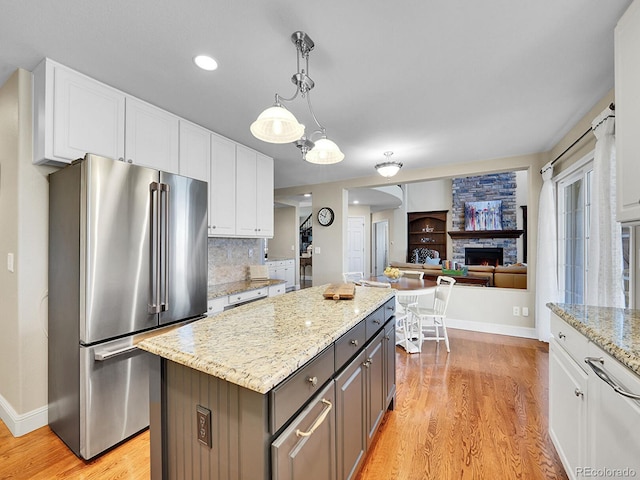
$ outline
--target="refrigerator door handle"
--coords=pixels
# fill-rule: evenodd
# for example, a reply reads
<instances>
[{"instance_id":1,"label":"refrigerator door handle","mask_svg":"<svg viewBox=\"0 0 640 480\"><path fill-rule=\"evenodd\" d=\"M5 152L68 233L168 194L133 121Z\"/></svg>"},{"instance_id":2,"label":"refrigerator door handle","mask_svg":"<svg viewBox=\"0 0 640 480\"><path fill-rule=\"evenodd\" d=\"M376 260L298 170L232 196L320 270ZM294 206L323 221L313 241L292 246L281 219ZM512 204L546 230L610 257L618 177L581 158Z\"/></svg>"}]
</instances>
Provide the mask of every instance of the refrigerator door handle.
<instances>
[{"instance_id":1,"label":"refrigerator door handle","mask_svg":"<svg viewBox=\"0 0 640 480\"><path fill-rule=\"evenodd\" d=\"M150 265L150 290L149 294L150 302L148 306L148 312L152 314L160 312L159 299L158 271L159 247L160 232L159 231L160 221L159 196L160 184L157 182L150 182L150 227L151 232Z\"/></svg>"},{"instance_id":2,"label":"refrigerator door handle","mask_svg":"<svg viewBox=\"0 0 640 480\"><path fill-rule=\"evenodd\" d=\"M169 239L170 223L170 197L169 193L170 189L169 185L165 183L160 183L160 193L161 199L164 199L164 204L161 200L162 210L162 238L160 250L160 261L161 283L160 312L169 310L169 301L168 297L169 287L169 253L170 243Z\"/></svg>"},{"instance_id":3,"label":"refrigerator door handle","mask_svg":"<svg viewBox=\"0 0 640 480\"><path fill-rule=\"evenodd\" d=\"M94 355L95 361L105 361L118 356L138 350L136 345L126 347L111 351L96 351Z\"/></svg>"}]
</instances>

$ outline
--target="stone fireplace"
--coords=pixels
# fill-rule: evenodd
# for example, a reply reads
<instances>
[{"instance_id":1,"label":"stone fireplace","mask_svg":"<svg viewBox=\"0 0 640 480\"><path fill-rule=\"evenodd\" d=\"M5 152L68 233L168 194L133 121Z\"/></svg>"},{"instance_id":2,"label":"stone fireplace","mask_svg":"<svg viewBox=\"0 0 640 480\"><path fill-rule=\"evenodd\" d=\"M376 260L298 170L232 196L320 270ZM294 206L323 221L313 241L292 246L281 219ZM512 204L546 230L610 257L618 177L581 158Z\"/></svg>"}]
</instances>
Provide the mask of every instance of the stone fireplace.
<instances>
[{"instance_id":1,"label":"stone fireplace","mask_svg":"<svg viewBox=\"0 0 640 480\"><path fill-rule=\"evenodd\" d=\"M469 264L467 260L466 249L479 249L483 250L498 249L502 250L501 259L498 264L509 264L517 262L517 243L516 238L505 238L499 235L493 237L485 235L480 232L476 235L467 235L461 238L454 237L453 232L458 231L465 231L465 202L496 200L502 200L502 228L507 231L517 229L516 198L516 175L514 171L476 176L454 178L452 184L452 226L451 231L453 258L455 262ZM489 265L495 265L495 260Z\"/></svg>"},{"instance_id":2,"label":"stone fireplace","mask_svg":"<svg viewBox=\"0 0 640 480\"><path fill-rule=\"evenodd\" d=\"M503 247L497 247L493 248L491 247L479 248L473 247L465 248L465 258L464 265L473 265L496 266L503 265Z\"/></svg>"}]
</instances>

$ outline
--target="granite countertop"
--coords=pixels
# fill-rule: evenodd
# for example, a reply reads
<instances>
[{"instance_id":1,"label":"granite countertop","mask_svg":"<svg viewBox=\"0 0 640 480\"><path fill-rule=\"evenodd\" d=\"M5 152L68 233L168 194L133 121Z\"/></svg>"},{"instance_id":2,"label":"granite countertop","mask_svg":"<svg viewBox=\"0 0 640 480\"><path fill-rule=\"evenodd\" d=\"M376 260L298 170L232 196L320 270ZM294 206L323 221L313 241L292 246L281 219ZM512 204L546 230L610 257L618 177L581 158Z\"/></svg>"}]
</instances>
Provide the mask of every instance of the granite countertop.
<instances>
[{"instance_id":1,"label":"granite countertop","mask_svg":"<svg viewBox=\"0 0 640 480\"><path fill-rule=\"evenodd\" d=\"M286 283L286 280L276 279L268 279L264 280L246 280L210 285L208 287L208 300L248 291L280 284Z\"/></svg>"},{"instance_id":2,"label":"granite countertop","mask_svg":"<svg viewBox=\"0 0 640 480\"><path fill-rule=\"evenodd\" d=\"M296 291L244 305L192 323L167 333L146 339L138 344L140 348L175 362L263 394L270 390L388 300L394 297L394 289L356 286L355 298L351 300L329 300L322 297L327 285Z\"/></svg>"},{"instance_id":3,"label":"granite countertop","mask_svg":"<svg viewBox=\"0 0 640 480\"><path fill-rule=\"evenodd\" d=\"M547 306L556 314L594 343L610 354L619 361L636 373L640 375L640 310L632 310L617 308L554 303L548 303Z\"/></svg>"}]
</instances>

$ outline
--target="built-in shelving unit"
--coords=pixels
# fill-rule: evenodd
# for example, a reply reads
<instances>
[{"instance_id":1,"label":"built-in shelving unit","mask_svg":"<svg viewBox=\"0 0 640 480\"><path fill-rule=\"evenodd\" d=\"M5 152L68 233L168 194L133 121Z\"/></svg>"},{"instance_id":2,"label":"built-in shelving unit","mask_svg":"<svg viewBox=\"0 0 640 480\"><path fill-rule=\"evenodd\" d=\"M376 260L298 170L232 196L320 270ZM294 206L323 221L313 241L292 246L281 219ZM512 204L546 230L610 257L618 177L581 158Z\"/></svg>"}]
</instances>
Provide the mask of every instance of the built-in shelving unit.
<instances>
[{"instance_id":1,"label":"built-in shelving unit","mask_svg":"<svg viewBox=\"0 0 640 480\"><path fill-rule=\"evenodd\" d=\"M417 212L408 213L407 221L408 229L407 261L411 261L411 256L414 249L419 248L426 248L438 251L441 258L447 258L447 217L448 209L441 211Z\"/></svg>"}]
</instances>

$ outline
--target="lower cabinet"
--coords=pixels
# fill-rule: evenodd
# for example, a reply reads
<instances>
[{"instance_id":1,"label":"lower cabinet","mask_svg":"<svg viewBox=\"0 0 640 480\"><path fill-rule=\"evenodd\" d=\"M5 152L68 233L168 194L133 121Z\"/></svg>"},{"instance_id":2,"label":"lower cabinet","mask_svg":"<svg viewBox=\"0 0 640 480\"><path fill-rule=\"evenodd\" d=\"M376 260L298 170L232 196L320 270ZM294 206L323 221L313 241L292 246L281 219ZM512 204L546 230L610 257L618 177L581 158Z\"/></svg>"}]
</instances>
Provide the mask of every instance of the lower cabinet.
<instances>
[{"instance_id":1,"label":"lower cabinet","mask_svg":"<svg viewBox=\"0 0 640 480\"><path fill-rule=\"evenodd\" d=\"M553 337L549 345L549 432L568 477L573 480L589 477L608 478L624 478L640 476L640 443L638 435L640 431L640 377L552 313L551 324Z\"/></svg>"},{"instance_id":2,"label":"lower cabinet","mask_svg":"<svg viewBox=\"0 0 640 480\"><path fill-rule=\"evenodd\" d=\"M589 368L589 398L588 425L587 466L594 470L577 472L583 476L591 476L593 471L604 471L611 478L624 478L640 476L640 401L640 378L595 345L590 344L589 356L595 367L605 374L612 383L620 388L618 392ZM635 399L625 395L632 394Z\"/></svg>"},{"instance_id":3,"label":"lower cabinet","mask_svg":"<svg viewBox=\"0 0 640 480\"><path fill-rule=\"evenodd\" d=\"M272 444L272 479L283 480L294 480L298 479L311 480L336 480L335 409L335 393L334 382L330 382L278 437Z\"/></svg>"},{"instance_id":4,"label":"lower cabinet","mask_svg":"<svg viewBox=\"0 0 640 480\"><path fill-rule=\"evenodd\" d=\"M366 352L362 350L336 379L336 403L338 475L339 479L349 479L355 475L364 459L367 450L366 403L366 377L365 368Z\"/></svg>"},{"instance_id":5,"label":"lower cabinet","mask_svg":"<svg viewBox=\"0 0 640 480\"><path fill-rule=\"evenodd\" d=\"M555 340L551 339L549 347L549 370L550 374L549 391L549 429L550 435L567 473L570 478L574 479L576 474L576 468L585 465L586 455L587 397L587 374L582 369Z\"/></svg>"},{"instance_id":6,"label":"lower cabinet","mask_svg":"<svg viewBox=\"0 0 640 480\"><path fill-rule=\"evenodd\" d=\"M356 356L336 378L336 403L338 479L350 479L355 477L363 462L388 406L392 404L395 394L395 322L392 318L360 354ZM390 341L393 348L393 354L389 348Z\"/></svg>"}]
</instances>

